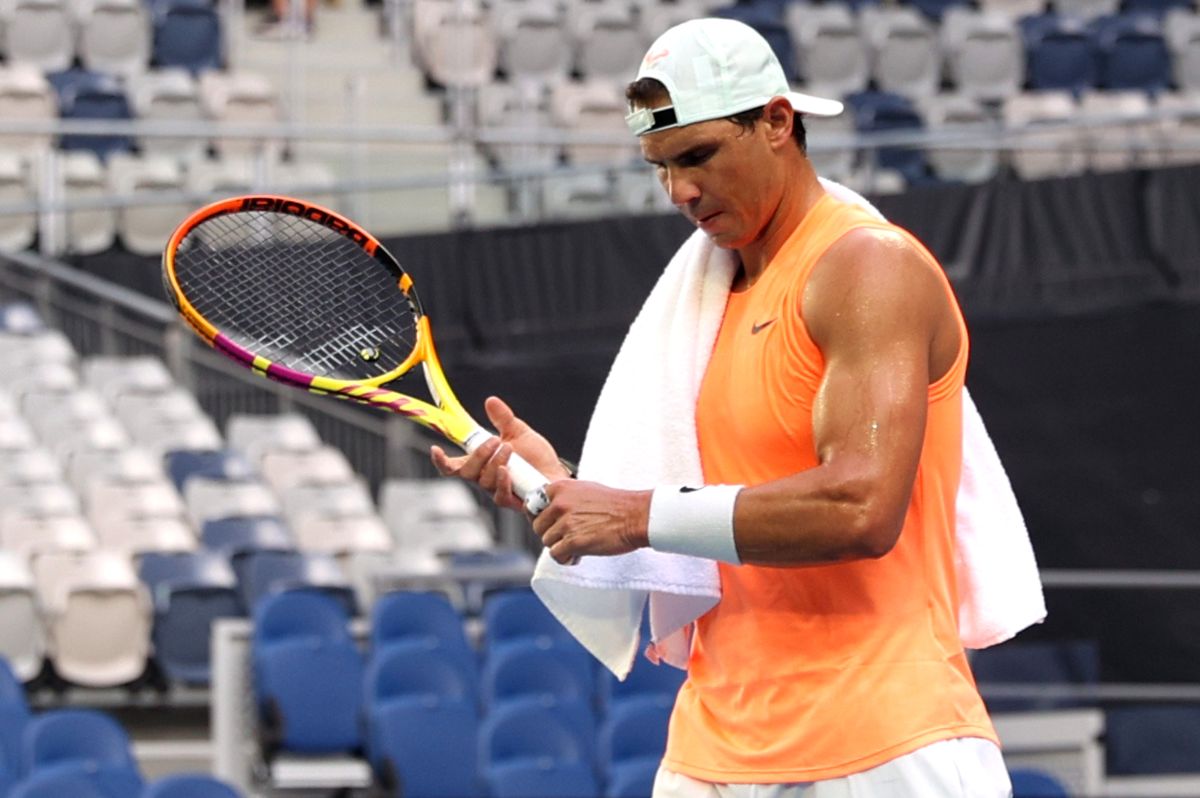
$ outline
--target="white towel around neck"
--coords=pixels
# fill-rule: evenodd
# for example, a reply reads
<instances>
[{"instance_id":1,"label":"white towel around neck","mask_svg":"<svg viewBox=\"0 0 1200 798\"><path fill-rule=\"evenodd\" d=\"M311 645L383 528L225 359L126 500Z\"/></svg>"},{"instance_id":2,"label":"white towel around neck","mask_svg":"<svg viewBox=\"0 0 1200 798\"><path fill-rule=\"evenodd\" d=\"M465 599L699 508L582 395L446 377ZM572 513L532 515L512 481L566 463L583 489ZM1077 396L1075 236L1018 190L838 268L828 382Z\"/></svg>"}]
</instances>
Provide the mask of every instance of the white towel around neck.
<instances>
[{"instance_id":1,"label":"white towel around neck","mask_svg":"<svg viewBox=\"0 0 1200 798\"><path fill-rule=\"evenodd\" d=\"M625 489L647 489L663 484L703 484L694 411L699 388L718 332L737 263L735 254L718 248L699 230L688 238L669 263L630 328L599 396L584 442L578 477ZM616 557L585 557L575 566L561 566L542 551L531 583L535 593L567 629L616 676L623 679L632 667L638 649L641 621L648 604L652 657L685 669L690 645L690 624L720 601L720 586L716 561L643 549ZM1004 469L970 397L964 389L964 467L957 500L956 565L960 598L959 628L965 647L982 648L1006 640L1021 630L1044 619L1046 612L1037 568L1024 521ZM883 220L883 215L855 191L822 178L826 191L841 201L859 203Z\"/></svg>"}]
</instances>

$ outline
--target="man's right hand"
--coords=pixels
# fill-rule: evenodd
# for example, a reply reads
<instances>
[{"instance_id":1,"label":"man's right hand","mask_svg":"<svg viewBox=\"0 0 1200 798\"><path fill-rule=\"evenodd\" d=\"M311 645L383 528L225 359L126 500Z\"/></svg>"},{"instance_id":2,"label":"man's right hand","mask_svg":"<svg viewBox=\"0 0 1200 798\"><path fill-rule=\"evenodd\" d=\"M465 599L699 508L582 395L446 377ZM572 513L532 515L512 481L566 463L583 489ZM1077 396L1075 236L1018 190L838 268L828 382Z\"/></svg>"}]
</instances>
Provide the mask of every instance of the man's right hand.
<instances>
[{"instance_id":1,"label":"man's right hand","mask_svg":"<svg viewBox=\"0 0 1200 798\"><path fill-rule=\"evenodd\" d=\"M505 464L514 451L552 481L570 477L550 443L527 424L516 416L508 405L497 397L489 397L484 404L486 414L499 435L485 442L469 455L450 456L437 444L430 449L432 463L443 476L455 476L475 483L490 493L499 506L520 510L524 509L522 500L513 494L511 477Z\"/></svg>"}]
</instances>

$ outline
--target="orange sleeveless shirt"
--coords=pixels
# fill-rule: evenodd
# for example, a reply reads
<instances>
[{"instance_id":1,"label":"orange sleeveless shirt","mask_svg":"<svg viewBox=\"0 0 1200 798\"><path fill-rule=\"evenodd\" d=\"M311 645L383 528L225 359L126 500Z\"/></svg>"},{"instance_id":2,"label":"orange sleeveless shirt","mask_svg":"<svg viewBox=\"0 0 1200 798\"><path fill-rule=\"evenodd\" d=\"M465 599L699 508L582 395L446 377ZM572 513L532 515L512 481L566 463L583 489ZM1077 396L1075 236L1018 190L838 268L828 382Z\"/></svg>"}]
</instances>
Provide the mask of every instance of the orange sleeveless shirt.
<instances>
[{"instance_id":1,"label":"orange sleeveless shirt","mask_svg":"<svg viewBox=\"0 0 1200 798\"><path fill-rule=\"evenodd\" d=\"M957 737L997 739L969 669L958 634L954 550L955 500L961 468L961 399L968 349L965 324L959 314L962 345L951 371L929 386L927 429L910 506L895 549L882 558L825 566L791 568L720 565L722 600L696 623L688 672L671 719L664 766L694 778L719 783L804 782L835 778L869 769L935 741ZM812 402L823 375L824 362L800 315L802 294L813 266L834 242L853 228L870 227L899 231L920 248L953 299L952 289L934 258L911 236L858 208L826 196L810 211L754 286L731 296L698 398L696 419L706 483L756 485L818 466L812 434Z\"/></svg>"}]
</instances>

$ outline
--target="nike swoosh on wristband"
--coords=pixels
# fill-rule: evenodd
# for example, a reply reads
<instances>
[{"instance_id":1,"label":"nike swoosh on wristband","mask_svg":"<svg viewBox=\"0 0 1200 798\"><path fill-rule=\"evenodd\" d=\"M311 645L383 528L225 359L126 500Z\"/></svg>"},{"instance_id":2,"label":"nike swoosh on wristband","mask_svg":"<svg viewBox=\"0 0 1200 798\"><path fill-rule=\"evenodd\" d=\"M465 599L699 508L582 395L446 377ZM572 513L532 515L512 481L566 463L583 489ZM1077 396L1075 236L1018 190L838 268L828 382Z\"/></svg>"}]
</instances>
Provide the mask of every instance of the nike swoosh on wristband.
<instances>
[{"instance_id":1,"label":"nike swoosh on wristband","mask_svg":"<svg viewBox=\"0 0 1200 798\"><path fill-rule=\"evenodd\" d=\"M752 324L751 333L756 334L772 324L777 320L773 318L761 323Z\"/></svg>"}]
</instances>

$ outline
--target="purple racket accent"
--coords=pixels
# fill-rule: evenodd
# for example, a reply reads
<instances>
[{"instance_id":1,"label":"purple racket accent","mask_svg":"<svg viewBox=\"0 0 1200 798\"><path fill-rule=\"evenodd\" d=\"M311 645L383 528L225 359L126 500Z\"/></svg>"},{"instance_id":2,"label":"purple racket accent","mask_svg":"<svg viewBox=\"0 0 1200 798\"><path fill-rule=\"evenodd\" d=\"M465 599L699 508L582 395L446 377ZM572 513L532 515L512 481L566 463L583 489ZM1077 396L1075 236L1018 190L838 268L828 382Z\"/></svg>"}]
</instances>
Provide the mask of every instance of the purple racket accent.
<instances>
[{"instance_id":1,"label":"purple racket accent","mask_svg":"<svg viewBox=\"0 0 1200 798\"><path fill-rule=\"evenodd\" d=\"M314 377L276 363L271 363L267 369L267 376L273 379L298 385L305 387L311 386L313 382Z\"/></svg>"},{"instance_id":2,"label":"purple racket accent","mask_svg":"<svg viewBox=\"0 0 1200 798\"><path fill-rule=\"evenodd\" d=\"M253 365L255 357L252 353L241 346L235 343L223 333L218 333L213 340L213 346L219 349L231 357L244 363L249 366Z\"/></svg>"}]
</instances>

